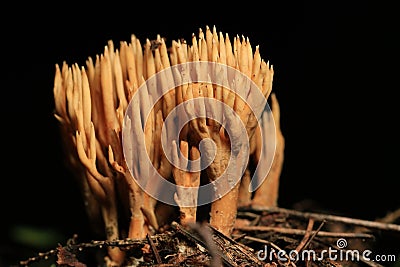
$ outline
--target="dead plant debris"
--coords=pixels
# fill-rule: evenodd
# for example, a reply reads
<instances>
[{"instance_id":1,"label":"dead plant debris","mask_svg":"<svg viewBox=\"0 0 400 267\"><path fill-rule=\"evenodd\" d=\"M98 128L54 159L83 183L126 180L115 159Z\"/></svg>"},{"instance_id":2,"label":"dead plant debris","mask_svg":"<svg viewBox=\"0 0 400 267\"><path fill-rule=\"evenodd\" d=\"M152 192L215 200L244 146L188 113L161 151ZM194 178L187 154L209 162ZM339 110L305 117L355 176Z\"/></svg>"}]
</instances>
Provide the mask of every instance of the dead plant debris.
<instances>
[{"instance_id":1,"label":"dead plant debris","mask_svg":"<svg viewBox=\"0 0 400 267\"><path fill-rule=\"evenodd\" d=\"M376 245L384 234L389 235L400 241L400 225L393 223L363 220L326 214L305 212L275 207L264 209L243 208L238 211L238 218L231 238L206 223L193 223L184 226L175 221L163 227L163 231L143 239L105 240L78 243L78 236L74 236L65 245L19 262L20 266L31 266L34 262L46 261L62 266L84 267L89 265L82 260L86 254L99 255L107 255L107 248L117 247L126 253L126 258L124 266L208 266L212 267L221 266L237 267L258 266L293 266L385 266L374 260L376 256ZM387 261L395 261L398 256L394 253L385 255ZM105 256L103 266L112 266L112 262Z\"/></svg>"}]
</instances>

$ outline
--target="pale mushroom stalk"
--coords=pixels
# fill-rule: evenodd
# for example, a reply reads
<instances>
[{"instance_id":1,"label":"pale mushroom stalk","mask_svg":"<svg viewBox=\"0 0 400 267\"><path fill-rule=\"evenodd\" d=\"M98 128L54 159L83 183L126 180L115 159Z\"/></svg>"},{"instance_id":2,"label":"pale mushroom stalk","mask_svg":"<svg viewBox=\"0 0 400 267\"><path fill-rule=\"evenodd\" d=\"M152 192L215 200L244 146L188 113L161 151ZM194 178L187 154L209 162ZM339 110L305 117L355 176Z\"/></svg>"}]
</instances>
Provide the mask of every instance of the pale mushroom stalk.
<instances>
[{"instance_id":1,"label":"pale mushroom stalk","mask_svg":"<svg viewBox=\"0 0 400 267\"><path fill-rule=\"evenodd\" d=\"M252 201L252 194L250 190L249 191L249 187L251 179L251 172L249 168L246 168L246 169L241 179L238 196L238 207L248 207L251 205Z\"/></svg>"},{"instance_id":2,"label":"pale mushroom stalk","mask_svg":"<svg viewBox=\"0 0 400 267\"><path fill-rule=\"evenodd\" d=\"M63 116L63 121L67 121L71 126L71 131L75 131L76 135L71 135L67 134L73 141L68 145L73 145L71 148L75 147L76 152L70 155L76 155L77 160L79 160L85 170L84 172L86 181L92 195L99 203L102 217L105 227L105 234L108 240L119 239L117 202L115 192L113 177L106 177L99 173L97 169L96 157L98 140L97 142L93 124L91 121L91 101L89 85L89 80L84 69L80 70L76 64L69 68L64 67L65 73L64 78L66 79L60 83L65 85L65 94L59 91L57 97L62 97L58 101L63 103L56 110L59 116ZM109 248L109 255L112 262L118 265L121 264L124 258L124 253L118 248ZM68 140L72 140L68 138L64 143L68 144ZM69 108L62 108L63 105Z\"/></svg>"},{"instance_id":3,"label":"pale mushroom stalk","mask_svg":"<svg viewBox=\"0 0 400 267\"><path fill-rule=\"evenodd\" d=\"M140 62L141 55L140 43L133 34L132 37L132 42L128 47L125 43L121 43L121 53L116 52L112 54L113 48L112 43L109 42L109 56L112 60L113 68L114 86L119 105L117 112L120 128L123 124L123 119L127 106L127 99L131 99L137 90L139 85L145 85L145 78L141 74L154 75L154 61L149 53L148 44L146 44L145 52L146 56ZM127 169L125 160L129 160L130 156L126 155L129 158L122 159L122 146L120 137L114 146L110 146L111 153L108 158L114 160L113 165L116 170L120 169L119 173L124 177L125 185L128 189L128 198L130 210L130 225L128 233L128 237L133 238L145 238L146 235L154 231L149 229L151 225L154 230L158 230L158 226L154 211L156 200L147 194L143 190L137 183L136 178ZM152 112L147 121L140 124L145 124L144 135L146 138L146 153L153 162L155 149L153 145L153 139L155 124L154 112ZM146 93L147 91L145 87L140 92L140 108L129 114L134 121L138 122L142 121L145 112L149 109L151 96ZM117 149L118 159L114 159L114 149ZM123 78L130 78L125 84L127 88L124 88ZM141 170L149 167L139 163ZM138 132L140 126L137 124L133 130ZM142 175L148 178L148 173L143 171ZM139 158L144 159L146 155L143 155ZM123 192L123 187L118 190Z\"/></svg>"},{"instance_id":4,"label":"pale mushroom stalk","mask_svg":"<svg viewBox=\"0 0 400 267\"><path fill-rule=\"evenodd\" d=\"M141 239L145 238L147 232L145 230L145 220L142 212L143 202L143 191L132 176L130 171L127 171L127 167L119 165L114 159L113 151L110 145L109 148L109 160L111 165L119 174L123 176L129 191L128 195L130 220L128 232L128 238L135 239ZM127 160L130 160L129 155Z\"/></svg>"},{"instance_id":5,"label":"pale mushroom stalk","mask_svg":"<svg viewBox=\"0 0 400 267\"><path fill-rule=\"evenodd\" d=\"M173 158L175 165L173 168L173 176L178 187L176 192L174 198L179 207L180 213L180 223L184 226L188 225L196 222L197 202L198 192L198 188L200 185L200 171L189 171L189 162L186 166L182 166L186 161L187 160L196 160L200 158L200 154L199 150L195 147L191 147L189 153L189 144L185 141L180 141L180 150L182 154L178 154L177 149L177 145L174 140L172 146L173 154ZM181 165L183 169L176 167ZM197 167L201 167L199 163Z\"/></svg>"},{"instance_id":6,"label":"pale mushroom stalk","mask_svg":"<svg viewBox=\"0 0 400 267\"><path fill-rule=\"evenodd\" d=\"M193 42L191 61L210 61L225 64L240 71L243 75L236 75L232 80L223 80L219 83L213 85L204 83L193 83L179 88L183 100L186 101L200 97L214 98L222 102L236 113L245 127L249 141L252 139L257 125L256 114L253 114L247 103L246 96L252 98L249 79L254 81L266 99L270 93L272 72L268 65L261 60L257 49L253 59L253 53L248 39L236 37L232 45L228 37L224 39L222 34L217 35L215 27L211 30L208 26L205 32L200 31L199 42ZM225 173L230 160L236 165L240 157L237 153L241 150L242 142L238 136L243 135L239 130L239 125L233 125L234 121L226 111L223 115L224 120L229 120L233 123L227 123L231 129L232 136L228 136L226 130L217 122L204 118L206 114L217 114L222 111L216 112L212 104L207 105L197 101L194 107L186 107L187 114L199 113L199 118L190 121L190 125L191 137L196 139L195 143L205 139L213 140L215 147L210 146L205 148L205 154L216 152L212 163L207 167L206 172L210 182L215 182L218 178L223 177L222 188L231 188L226 194L221 195L216 191L215 200L211 203L210 224L229 236L232 232L236 216L238 203L240 182L232 183L237 173L247 172L238 169L236 173ZM177 63L185 63L191 59L186 57L180 42L174 42L173 49ZM229 83L236 85L236 93L220 85ZM228 79L221 72L215 75L221 79Z\"/></svg>"},{"instance_id":7,"label":"pale mushroom stalk","mask_svg":"<svg viewBox=\"0 0 400 267\"><path fill-rule=\"evenodd\" d=\"M82 134L77 131L76 136L77 149L80 160L87 170L87 177L89 185L94 195L101 205L101 209L105 226L105 233L108 240L115 240L119 239L118 216L115 191L115 185L112 177L105 177L98 172L96 166L96 155L94 127L92 125L88 149L88 154L86 154L82 139ZM109 255L112 261L119 265L124 261L124 252L117 248L113 248L109 247Z\"/></svg>"},{"instance_id":8,"label":"pale mushroom stalk","mask_svg":"<svg viewBox=\"0 0 400 267\"><path fill-rule=\"evenodd\" d=\"M57 63L56 67L54 83L54 92L55 110L54 115L60 125L60 135L64 137L64 142L62 142L63 150L66 159L65 163L67 168L71 171L76 180L83 197L85 209L89 220L93 225L93 231L95 234L102 235L104 229L101 228L97 222L102 219L102 215L100 211L100 207L98 202L90 189L90 187L86 178L86 171L79 160L75 144L75 136L70 134L70 133L75 131L68 113L67 104L67 95L66 91L71 91L65 87L72 83L72 78L72 74L67 65L64 61L61 70Z\"/></svg>"},{"instance_id":9,"label":"pale mushroom stalk","mask_svg":"<svg viewBox=\"0 0 400 267\"><path fill-rule=\"evenodd\" d=\"M271 167L266 177L263 182L255 192L252 201L251 205L254 207L274 207L278 206L279 189L279 185L281 173L283 165L284 157L285 139L282 133L280 125L280 109L278 101L274 92L271 96L271 110L275 124L276 146L274 156ZM267 136L266 132L261 136L261 131L266 131L266 129L262 129L258 128L256 135L257 143L265 142L265 140L261 140L262 136ZM255 154L255 161L260 164L264 164L260 160L260 154L262 147L261 145L257 145L258 149Z\"/></svg>"},{"instance_id":10,"label":"pale mushroom stalk","mask_svg":"<svg viewBox=\"0 0 400 267\"><path fill-rule=\"evenodd\" d=\"M214 141L215 147L208 142L204 143L204 157L209 158L208 154L216 156L206 170L210 182L215 182L219 177L223 177L221 183L220 188L229 188L228 192L224 195L220 195L217 188L216 190L215 200L211 203L210 220L210 224L225 234L230 235L235 221L237 210L237 205L238 189L239 183L232 185L230 181L232 177L232 173L225 173L227 167L229 163L231 154L231 144L229 138L225 135L223 127L219 123L209 120L211 124L207 125L207 121L206 117L201 115L190 122L191 129L197 136L198 141L210 138ZM203 88L198 84L195 83L188 86L184 99L186 101L195 98L202 97L203 92L211 92ZM199 104L192 107L197 110L201 110L204 115L206 112L215 113L211 110L213 105L208 105L206 111L206 106L197 101ZM189 113L195 112L189 107L185 110ZM240 144L236 143L235 145L240 147Z\"/></svg>"}]
</instances>

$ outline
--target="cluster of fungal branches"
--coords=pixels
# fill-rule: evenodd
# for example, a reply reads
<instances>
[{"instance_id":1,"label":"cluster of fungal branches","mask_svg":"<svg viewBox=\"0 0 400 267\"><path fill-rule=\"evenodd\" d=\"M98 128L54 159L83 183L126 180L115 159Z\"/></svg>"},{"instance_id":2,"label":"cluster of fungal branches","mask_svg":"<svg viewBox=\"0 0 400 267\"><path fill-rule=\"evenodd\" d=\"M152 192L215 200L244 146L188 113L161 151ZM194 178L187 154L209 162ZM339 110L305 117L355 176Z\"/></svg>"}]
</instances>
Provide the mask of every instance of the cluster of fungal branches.
<instances>
[{"instance_id":1,"label":"cluster of fungal branches","mask_svg":"<svg viewBox=\"0 0 400 267\"><path fill-rule=\"evenodd\" d=\"M184 225L197 222L198 200L198 187L217 181L224 173L230 160L239 160L243 148L235 135L242 134L232 126L233 134L229 135L226 128L219 121L202 116L194 116L181 130L178 137L169 144L172 155L172 163L161 143L164 122L173 109L184 102L198 98L208 98L217 100L232 109L244 126L249 142L248 164L237 173L244 173L227 193L210 202L209 224L228 236L233 232L238 206L277 206L279 178L283 160L284 139L279 126L279 106L275 94L271 93L274 70L270 64L262 59L258 45L254 51L248 39L237 36L231 40L228 35L206 27L205 32L200 29L198 35L193 34L191 46L184 40L172 41L169 47L160 35L154 40L147 39L143 44L132 34L130 42L121 41L118 48L109 40L102 54L87 58L86 66L69 65L65 62L60 66L56 64L54 86L55 116L59 123L67 162L79 184L84 198L88 216L93 224L94 230L104 234L108 240L127 238L140 239L157 232L163 224L173 220L177 208L179 222ZM235 92L219 84L199 82L182 83L163 94L158 100L146 88L150 86L162 87L163 79L151 85L145 83L154 75L177 65L189 62L212 62L225 65L240 72L255 84L263 97L271 103L276 142L273 148L274 156L268 172L258 172L268 177L258 177L264 181L254 192L250 192L251 175L255 173L254 166L268 166L268 162L262 162L261 153L267 153L261 144L269 129L262 122L267 116L257 117L248 105L247 100ZM144 179L151 181L154 172L148 172L152 167L163 179L180 186L174 194L175 207L161 203L137 182ZM200 111L205 115L221 111L198 100L191 106L186 106L184 110L189 117ZM202 170L192 171L179 168L190 160L195 161L212 154L209 166ZM109 247L108 256L116 265L121 265L125 256L121 249ZM215 115L235 124L232 114L225 113ZM134 139L145 138L142 148L135 147ZM129 105L136 93L140 93L139 101ZM212 140L213 145L206 141L201 151L201 140ZM147 184L161 191L157 184ZM244 90L247 82L239 85ZM181 188L191 188L190 192ZM130 148L124 152L124 147Z\"/></svg>"}]
</instances>

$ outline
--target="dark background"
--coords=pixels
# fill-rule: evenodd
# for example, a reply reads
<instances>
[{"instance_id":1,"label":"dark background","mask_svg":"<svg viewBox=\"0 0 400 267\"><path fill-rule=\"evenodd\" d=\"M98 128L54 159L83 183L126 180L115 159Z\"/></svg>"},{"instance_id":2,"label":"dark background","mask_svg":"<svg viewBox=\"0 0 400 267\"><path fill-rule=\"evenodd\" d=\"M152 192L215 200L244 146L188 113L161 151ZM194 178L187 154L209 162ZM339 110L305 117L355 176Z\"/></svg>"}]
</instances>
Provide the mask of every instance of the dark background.
<instances>
[{"instance_id":1,"label":"dark background","mask_svg":"<svg viewBox=\"0 0 400 267\"><path fill-rule=\"evenodd\" d=\"M377 24L379 14L376 7L360 1L341 5L337 4L285 3L277 1L266 1L262 8L252 1L216 7L216 3L192 5L144 3L139 7L125 7L120 3L112 3L96 9L82 10L80 5L66 5L53 10L37 8L23 14L16 6L7 20L2 17L2 77L1 84L2 106L2 175L0 203L2 216L0 264L26 258L37 252L64 242L76 232L84 239L90 237L81 197L75 184L64 164L56 120L53 116L53 82L56 64L68 63L83 66L86 59L102 53L107 41L112 39L117 47L120 41L128 41L133 33L143 42L146 38L153 39L159 34L167 38L167 42L183 38L191 43L191 35L207 25L228 34L249 37L252 46L259 45L262 57L274 65L275 74L273 87L281 106L281 127L286 140L285 160L281 180L279 206L287 208L305 207L298 204L313 201L310 209L358 218L374 220L400 207L398 159L399 140L393 128L398 122L396 106L392 93L398 89L398 83L390 84L390 79L397 73L388 65L394 58L390 51L395 45L390 25ZM20 229L58 233L51 244L29 244L14 237ZM383 18L391 20L388 9Z\"/></svg>"}]
</instances>

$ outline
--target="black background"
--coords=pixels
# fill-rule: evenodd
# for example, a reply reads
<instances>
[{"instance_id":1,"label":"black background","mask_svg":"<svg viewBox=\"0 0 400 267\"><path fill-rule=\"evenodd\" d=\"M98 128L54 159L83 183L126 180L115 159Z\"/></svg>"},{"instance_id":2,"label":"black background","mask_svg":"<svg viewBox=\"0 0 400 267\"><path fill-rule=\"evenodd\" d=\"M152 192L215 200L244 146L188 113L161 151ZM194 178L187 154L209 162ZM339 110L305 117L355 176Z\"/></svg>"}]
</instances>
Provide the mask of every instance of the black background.
<instances>
[{"instance_id":1,"label":"black background","mask_svg":"<svg viewBox=\"0 0 400 267\"><path fill-rule=\"evenodd\" d=\"M191 35L207 25L228 34L231 38L236 35L249 37L252 46L259 45L262 57L274 65L275 74L273 87L281 106L281 127L286 139L285 161L281 181L279 206L295 209L301 201L314 201L311 209L327 211L341 215L374 220L399 207L400 179L397 167L399 140L392 127L398 123L395 98L391 97L399 85L387 83L397 73L387 64L395 59L389 50L395 46L390 26L377 24L379 14L375 7L362 2L342 5L336 4L287 3L267 0L262 7L252 2L234 3L216 6L216 3L181 4L177 3L142 3L137 7L124 6L120 3L112 3L85 10L79 5L68 4L52 10L24 6L26 14L21 13L19 7L10 11L9 19L2 18L2 77L1 84L2 106L2 174L0 203L3 227L0 236L2 252L0 256L6 259L7 242L13 243L12 230L17 224L59 230L63 235L59 243L76 233L85 238L89 229L78 190L64 164L56 120L53 116L53 84L55 65L65 61L83 66L86 59L102 53L107 41L112 39L117 46L120 41L129 41L132 33L143 42L146 38L154 39L158 33L169 41L184 38L190 43ZM388 19L390 8L382 15Z\"/></svg>"}]
</instances>

